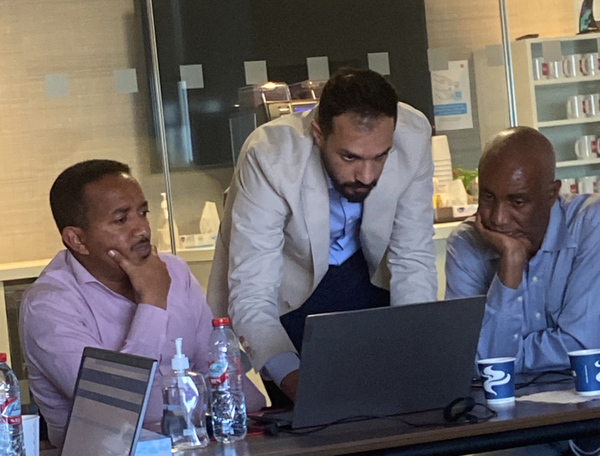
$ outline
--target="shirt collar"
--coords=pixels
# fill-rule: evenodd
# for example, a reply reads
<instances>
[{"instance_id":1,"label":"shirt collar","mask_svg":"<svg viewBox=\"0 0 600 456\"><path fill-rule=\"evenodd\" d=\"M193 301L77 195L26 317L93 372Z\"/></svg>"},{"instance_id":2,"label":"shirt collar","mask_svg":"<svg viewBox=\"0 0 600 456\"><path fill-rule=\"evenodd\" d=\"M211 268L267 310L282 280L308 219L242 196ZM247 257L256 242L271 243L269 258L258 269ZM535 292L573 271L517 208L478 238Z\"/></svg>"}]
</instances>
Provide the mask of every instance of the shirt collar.
<instances>
[{"instance_id":1,"label":"shirt collar","mask_svg":"<svg viewBox=\"0 0 600 456\"><path fill-rule=\"evenodd\" d=\"M97 279L77 260L69 250L67 250L66 257L66 261L72 270L75 278L80 285L88 283L98 283L103 286L105 286Z\"/></svg>"},{"instance_id":2,"label":"shirt collar","mask_svg":"<svg viewBox=\"0 0 600 456\"><path fill-rule=\"evenodd\" d=\"M552 252L567 248L572 248L577 247L577 243L573 238L569 232L561 203L560 196L552 207L548 226L540 250Z\"/></svg>"},{"instance_id":3,"label":"shirt collar","mask_svg":"<svg viewBox=\"0 0 600 456\"><path fill-rule=\"evenodd\" d=\"M335 190L331 179L324 166L323 167L323 171L325 176L327 187L330 190Z\"/></svg>"}]
</instances>

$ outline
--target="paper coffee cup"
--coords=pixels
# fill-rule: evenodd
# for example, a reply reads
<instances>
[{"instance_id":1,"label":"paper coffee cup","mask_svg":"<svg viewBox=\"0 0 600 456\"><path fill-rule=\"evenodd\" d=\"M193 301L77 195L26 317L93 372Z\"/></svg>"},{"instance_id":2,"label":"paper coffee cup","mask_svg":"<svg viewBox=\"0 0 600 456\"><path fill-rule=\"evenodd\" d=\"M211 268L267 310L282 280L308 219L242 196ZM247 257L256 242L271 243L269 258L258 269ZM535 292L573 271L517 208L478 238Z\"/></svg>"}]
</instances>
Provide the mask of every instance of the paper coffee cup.
<instances>
[{"instance_id":1,"label":"paper coffee cup","mask_svg":"<svg viewBox=\"0 0 600 456\"><path fill-rule=\"evenodd\" d=\"M515 400L514 365L515 358L506 357L500 358L490 358L477 361L485 395L486 401L490 404L504 404L514 402Z\"/></svg>"},{"instance_id":2,"label":"paper coffee cup","mask_svg":"<svg viewBox=\"0 0 600 456\"><path fill-rule=\"evenodd\" d=\"M581 395L587 396L596 395L600 395L600 349L588 349L569 352L569 356L571 365L575 379L575 387L577 392Z\"/></svg>"}]
</instances>

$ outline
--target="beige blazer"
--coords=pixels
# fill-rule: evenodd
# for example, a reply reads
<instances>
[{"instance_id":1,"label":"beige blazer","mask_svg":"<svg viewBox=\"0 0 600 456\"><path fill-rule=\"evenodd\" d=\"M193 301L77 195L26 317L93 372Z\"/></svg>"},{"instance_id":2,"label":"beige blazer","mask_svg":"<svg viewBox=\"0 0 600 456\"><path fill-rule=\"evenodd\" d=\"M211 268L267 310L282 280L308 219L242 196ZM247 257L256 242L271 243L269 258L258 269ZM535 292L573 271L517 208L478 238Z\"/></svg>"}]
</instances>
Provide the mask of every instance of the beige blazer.
<instances>
[{"instance_id":1,"label":"beige blazer","mask_svg":"<svg viewBox=\"0 0 600 456\"><path fill-rule=\"evenodd\" d=\"M207 299L214 312L219 315L229 313L235 330L256 369L261 369L267 360L280 353L295 350L279 320L280 316L301 306L321 281L329 266L329 200L326 180L318 149L311 134L311 122L318 112L314 110L303 114L291 114L261 126L252 133L244 144L231 184L219 233L208 289ZM398 305L435 300L437 284L433 238L431 130L429 122L423 114L408 105L400 103L393 147L377 185L364 202L360 239L373 284L390 289L392 305Z\"/></svg>"}]
</instances>

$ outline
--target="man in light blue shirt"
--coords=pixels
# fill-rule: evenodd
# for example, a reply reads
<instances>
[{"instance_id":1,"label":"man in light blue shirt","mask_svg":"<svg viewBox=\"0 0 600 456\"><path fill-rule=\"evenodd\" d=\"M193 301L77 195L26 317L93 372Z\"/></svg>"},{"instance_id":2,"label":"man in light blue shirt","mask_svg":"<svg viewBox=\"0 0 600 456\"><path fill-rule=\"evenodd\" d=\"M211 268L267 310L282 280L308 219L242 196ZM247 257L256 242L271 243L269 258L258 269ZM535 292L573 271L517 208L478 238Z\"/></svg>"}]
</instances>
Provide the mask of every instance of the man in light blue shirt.
<instances>
[{"instance_id":1,"label":"man in light blue shirt","mask_svg":"<svg viewBox=\"0 0 600 456\"><path fill-rule=\"evenodd\" d=\"M564 198L559 196L560 180L555 180L555 157L551 143L537 130L527 127L517 127L500 133L486 146L479 165L479 210L474 220L468 220L456 228L447 241L446 277L447 281L446 298L487 294L487 304L478 349L478 358L515 357L516 373L569 369L568 351L600 347L600 263L600 195L570 195ZM499 452L503 455L554 455L562 454L570 446L575 454L595 455L600 453L596 439L556 443Z\"/></svg>"},{"instance_id":2,"label":"man in light blue shirt","mask_svg":"<svg viewBox=\"0 0 600 456\"><path fill-rule=\"evenodd\" d=\"M560 181L555 179L555 158L551 143L539 131L525 127L520 127L502 132L486 146L479 168L479 210L475 219L462 224L448 237L446 269L447 286L446 298L487 294L488 300L478 350L478 358L516 356L516 372L525 372L564 369L569 367L568 351L589 348L600 348L600 268L598 262L600 255L600 200L598 195L575 195L565 198L559 196Z\"/></svg>"}]
</instances>

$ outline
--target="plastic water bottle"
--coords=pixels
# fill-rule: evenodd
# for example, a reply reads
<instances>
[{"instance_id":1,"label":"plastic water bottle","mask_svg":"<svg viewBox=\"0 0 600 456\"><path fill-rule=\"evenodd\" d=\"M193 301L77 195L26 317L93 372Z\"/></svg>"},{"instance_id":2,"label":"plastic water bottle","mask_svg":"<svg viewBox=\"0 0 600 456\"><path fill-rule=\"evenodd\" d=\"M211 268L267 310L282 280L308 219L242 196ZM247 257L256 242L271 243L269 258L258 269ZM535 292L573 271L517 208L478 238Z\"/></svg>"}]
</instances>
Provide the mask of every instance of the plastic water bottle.
<instances>
[{"instance_id":1,"label":"plastic water bottle","mask_svg":"<svg viewBox=\"0 0 600 456\"><path fill-rule=\"evenodd\" d=\"M21 412L20 391L17 377L7 363L7 357L6 353L0 353L0 455L5 456L25 456Z\"/></svg>"},{"instance_id":2,"label":"plastic water bottle","mask_svg":"<svg viewBox=\"0 0 600 456\"><path fill-rule=\"evenodd\" d=\"M175 339L177 353L171 361L173 372L164 378L163 399L164 408L161 423L161 430L164 435L171 437L172 443L172 448L174 452L206 447L209 442L206 426L207 396L208 394L205 381L202 375L189 370L189 360L182 352L182 338Z\"/></svg>"},{"instance_id":3,"label":"plastic water bottle","mask_svg":"<svg viewBox=\"0 0 600 456\"><path fill-rule=\"evenodd\" d=\"M209 379L211 390L212 420L213 435L217 441L227 443L242 440L247 434L245 397L242 388L242 379L244 374L241 365L241 359L238 341L230 327L230 322L228 318L217 318L212 321L213 329L209 339Z\"/></svg>"}]
</instances>

